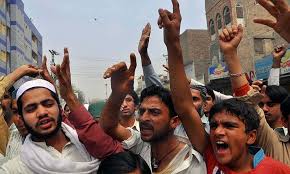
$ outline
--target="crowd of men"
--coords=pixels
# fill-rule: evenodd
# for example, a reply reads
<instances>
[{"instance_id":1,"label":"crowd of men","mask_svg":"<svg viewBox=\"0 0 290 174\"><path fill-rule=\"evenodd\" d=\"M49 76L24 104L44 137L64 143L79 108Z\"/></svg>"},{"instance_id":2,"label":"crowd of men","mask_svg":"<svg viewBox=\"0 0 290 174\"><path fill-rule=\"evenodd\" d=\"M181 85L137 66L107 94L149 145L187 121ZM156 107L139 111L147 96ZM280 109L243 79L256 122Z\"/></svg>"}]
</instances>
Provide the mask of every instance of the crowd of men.
<instances>
[{"instance_id":1,"label":"crowd of men","mask_svg":"<svg viewBox=\"0 0 290 174\"><path fill-rule=\"evenodd\" d=\"M180 31L181 17L178 0L172 0L173 10L159 9L158 26L164 31L164 40L168 53L168 66L165 67L169 73L170 81L170 90L163 87L161 82L152 65L148 52L151 28L150 24L146 25L142 32L138 48L141 59L146 86L139 97L134 91L133 86L136 65L136 56L131 53L129 68L123 61L108 68L104 74L104 78L110 78L112 92L103 109L100 118L94 119L90 113L78 100L73 91L71 80L69 53L67 48L64 49L64 56L62 64L51 67L51 71L55 74L59 82L57 89L48 71L45 57L41 67L35 67L31 65L24 65L19 67L11 73L0 79L0 96L1 100L0 115L0 174L88 174L92 173L105 174L147 174L151 173L164 174L290 174L290 138L288 130L290 126L290 99L289 92L279 84L279 77L281 60L287 49L285 45L277 46L273 52L273 64L266 86L262 81L248 82L243 71L237 51L238 46L243 37L243 26L235 25L223 29L219 36L219 44L229 70L233 95L224 95L192 79L187 79L184 69L182 53L180 42ZM267 25L272 28L290 44L290 9L285 0L256 0L274 17L270 19L254 19L256 23ZM23 76L28 76L36 78L22 84L16 91L12 85ZM60 103L59 96L67 102L63 108Z\"/></svg>"}]
</instances>

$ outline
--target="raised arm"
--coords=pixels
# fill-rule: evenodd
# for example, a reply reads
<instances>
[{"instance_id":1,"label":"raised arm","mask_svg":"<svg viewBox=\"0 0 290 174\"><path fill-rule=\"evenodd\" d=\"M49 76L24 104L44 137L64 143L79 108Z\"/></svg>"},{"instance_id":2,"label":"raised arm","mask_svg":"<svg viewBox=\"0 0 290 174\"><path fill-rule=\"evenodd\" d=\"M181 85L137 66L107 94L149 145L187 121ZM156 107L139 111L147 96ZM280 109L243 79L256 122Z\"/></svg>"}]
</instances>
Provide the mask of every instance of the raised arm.
<instances>
[{"instance_id":1,"label":"raised arm","mask_svg":"<svg viewBox=\"0 0 290 174\"><path fill-rule=\"evenodd\" d=\"M237 48L243 36L243 29L241 25L237 26L233 26L230 28L225 28L219 37L219 43L221 50L224 54L225 58L229 71L229 72L231 79L231 84L235 95L240 96L242 96L246 94L250 88L250 86L243 72L239 57L238 58L237 52Z\"/></svg>"},{"instance_id":2,"label":"raised arm","mask_svg":"<svg viewBox=\"0 0 290 174\"><path fill-rule=\"evenodd\" d=\"M72 123L78 134L80 140L85 146L88 152L93 156L97 158L102 159L112 154L124 151L123 150L121 144L105 133L98 123L96 122L90 114L79 101L75 95L72 88L71 81L70 64L68 51L65 47L64 52L64 56L62 64L58 65L54 68L52 70L56 75L59 81L60 90L60 94L67 104L71 110L69 118L70 123Z\"/></svg>"},{"instance_id":3,"label":"raised arm","mask_svg":"<svg viewBox=\"0 0 290 174\"><path fill-rule=\"evenodd\" d=\"M35 76L37 75L42 71L37 68L31 65L22 65L16 69L11 73L4 77L1 77L0 82L0 99L2 100L3 97L5 92L6 91L18 80L24 76L28 75L29 76ZM4 119L2 107L0 109L0 153L4 155L5 155L7 143L8 143L9 133L8 127L7 124Z\"/></svg>"},{"instance_id":4,"label":"raised arm","mask_svg":"<svg viewBox=\"0 0 290 174\"><path fill-rule=\"evenodd\" d=\"M262 18L253 20L255 23L259 23L270 27L272 28L282 37L289 43L290 43L290 9L285 0L257 0L257 2L267 10L275 19L276 20L266 19L262 19Z\"/></svg>"},{"instance_id":5,"label":"raised arm","mask_svg":"<svg viewBox=\"0 0 290 174\"><path fill-rule=\"evenodd\" d=\"M123 101L125 97L133 88L134 77L136 66L136 58L134 54L130 54L130 60L131 64L130 64L129 70L124 62L122 62L114 65L110 68L107 69L104 75L104 78L111 78L111 84L112 92L102 111L100 121L102 128L110 135L114 138L120 141L126 140L131 136L131 132L120 124L118 116L119 114L119 110Z\"/></svg>"},{"instance_id":6,"label":"raised arm","mask_svg":"<svg viewBox=\"0 0 290 174\"><path fill-rule=\"evenodd\" d=\"M151 30L151 26L149 22L144 28L141 35L138 47L138 51L140 55L142 64L143 73L146 87L153 86L151 85L163 86L160 80L160 79L155 71L153 66L152 66L150 58L148 52L148 47L150 39Z\"/></svg>"},{"instance_id":7,"label":"raised arm","mask_svg":"<svg viewBox=\"0 0 290 174\"><path fill-rule=\"evenodd\" d=\"M287 50L287 48L283 45L276 47L272 53L273 57L273 62L268 79L268 86L272 85L276 85L279 86L280 71L281 61L282 58L285 54Z\"/></svg>"},{"instance_id":8,"label":"raised arm","mask_svg":"<svg viewBox=\"0 0 290 174\"><path fill-rule=\"evenodd\" d=\"M188 137L192 145L198 152L203 153L208 141L205 130L201 121L200 117L193 104L189 85L184 69L182 53L180 42L180 30L181 16L179 8L178 0L172 0L173 8L173 13L170 12L164 9L159 9L159 14L160 16L158 22L159 27L163 28L165 45L167 46L169 65L170 86L172 93L172 98L174 105L176 111L184 127Z\"/></svg>"},{"instance_id":9,"label":"raised arm","mask_svg":"<svg viewBox=\"0 0 290 174\"><path fill-rule=\"evenodd\" d=\"M256 142L258 146L263 148L267 154L276 159L283 159L283 154L277 152L277 147L281 147L281 143L278 138L275 132L268 124L265 118L265 115L262 109L258 107L257 103L262 97L258 91L251 89L242 70L241 64L239 59L236 53L237 47L242 37L242 28L240 25L237 30L235 26L234 28L227 30L226 28L220 36L220 43L221 49L225 55L225 60L228 65L229 70L231 75L231 82L236 96L240 97L244 100L254 105L257 112L259 116L260 122ZM262 92L266 89L263 86L261 90Z\"/></svg>"}]
</instances>

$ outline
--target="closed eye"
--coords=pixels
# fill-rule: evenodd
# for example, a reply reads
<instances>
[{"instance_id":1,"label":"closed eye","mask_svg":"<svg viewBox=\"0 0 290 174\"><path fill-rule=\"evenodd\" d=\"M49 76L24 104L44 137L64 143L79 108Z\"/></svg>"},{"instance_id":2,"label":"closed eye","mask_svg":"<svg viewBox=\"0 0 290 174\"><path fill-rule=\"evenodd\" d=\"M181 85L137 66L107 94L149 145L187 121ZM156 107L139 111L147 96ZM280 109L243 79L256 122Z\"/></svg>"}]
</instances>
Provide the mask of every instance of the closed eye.
<instances>
[{"instance_id":1,"label":"closed eye","mask_svg":"<svg viewBox=\"0 0 290 174\"><path fill-rule=\"evenodd\" d=\"M47 100L45 100L41 102L42 105L46 107L52 107L55 103L53 100L49 99Z\"/></svg>"},{"instance_id":2,"label":"closed eye","mask_svg":"<svg viewBox=\"0 0 290 174\"><path fill-rule=\"evenodd\" d=\"M34 111L35 109L36 111L37 105L38 104L30 104L32 105L28 105L23 109L28 113L30 113Z\"/></svg>"}]
</instances>

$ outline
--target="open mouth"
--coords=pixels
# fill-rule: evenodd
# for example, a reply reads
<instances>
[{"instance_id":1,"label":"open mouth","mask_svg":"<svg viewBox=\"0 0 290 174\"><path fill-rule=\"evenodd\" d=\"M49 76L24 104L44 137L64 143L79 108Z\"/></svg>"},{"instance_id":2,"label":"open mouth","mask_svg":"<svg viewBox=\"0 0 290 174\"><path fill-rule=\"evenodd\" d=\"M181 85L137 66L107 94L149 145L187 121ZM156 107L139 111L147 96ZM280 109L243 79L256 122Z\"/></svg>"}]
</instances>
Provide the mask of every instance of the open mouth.
<instances>
[{"instance_id":1,"label":"open mouth","mask_svg":"<svg viewBox=\"0 0 290 174\"><path fill-rule=\"evenodd\" d=\"M38 123L38 126L44 129L49 128L51 126L51 122L54 121L50 118L43 118L45 119L41 119Z\"/></svg>"},{"instance_id":2,"label":"open mouth","mask_svg":"<svg viewBox=\"0 0 290 174\"><path fill-rule=\"evenodd\" d=\"M218 152L221 152L228 149L229 147L229 145L223 141L218 141L217 140L216 145Z\"/></svg>"},{"instance_id":3,"label":"open mouth","mask_svg":"<svg viewBox=\"0 0 290 174\"><path fill-rule=\"evenodd\" d=\"M131 111L127 109L125 109L120 112L125 113L129 113Z\"/></svg>"},{"instance_id":4,"label":"open mouth","mask_svg":"<svg viewBox=\"0 0 290 174\"><path fill-rule=\"evenodd\" d=\"M152 131L153 129L153 127L151 125L142 123L141 122L140 127L141 134L144 133L148 133Z\"/></svg>"},{"instance_id":5,"label":"open mouth","mask_svg":"<svg viewBox=\"0 0 290 174\"><path fill-rule=\"evenodd\" d=\"M44 120L45 121L41 121L39 124L40 126L48 123L52 121L50 120Z\"/></svg>"}]
</instances>

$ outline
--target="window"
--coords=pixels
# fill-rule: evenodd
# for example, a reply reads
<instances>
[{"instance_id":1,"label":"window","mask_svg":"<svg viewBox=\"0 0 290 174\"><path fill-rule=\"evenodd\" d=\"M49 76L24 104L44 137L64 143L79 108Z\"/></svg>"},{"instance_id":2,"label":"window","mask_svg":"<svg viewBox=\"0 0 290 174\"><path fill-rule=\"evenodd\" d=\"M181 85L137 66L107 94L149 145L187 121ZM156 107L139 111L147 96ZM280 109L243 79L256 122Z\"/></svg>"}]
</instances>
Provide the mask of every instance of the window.
<instances>
[{"instance_id":1,"label":"window","mask_svg":"<svg viewBox=\"0 0 290 174\"><path fill-rule=\"evenodd\" d=\"M211 19L209 23L210 33L212 35L216 34L215 33L214 21Z\"/></svg>"},{"instance_id":2,"label":"window","mask_svg":"<svg viewBox=\"0 0 290 174\"><path fill-rule=\"evenodd\" d=\"M36 62L37 64L38 60L38 56L32 49L32 57L35 63Z\"/></svg>"},{"instance_id":3,"label":"window","mask_svg":"<svg viewBox=\"0 0 290 174\"><path fill-rule=\"evenodd\" d=\"M237 18L244 18L244 14L242 5L238 4L237 4L236 8Z\"/></svg>"},{"instance_id":4,"label":"window","mask_svg":"<svg viewBox=\"0 0 290 174\"><path fill-rule=\"evenodd\" d=\"M1 35L5 36L6 38L6 25L2 22L0 22L0 31Z\"/></svg>"},{"instance_id":5,"label":"window","mask_svg":"<svg viewBox=\"0 0 290 174\"><path fill-rule=\"evenodd\" d=\"M254 38L254 44L255 54L264 54L264 46L263 39L259 38Z\"/></svg>"},{"instance_id":6,"label":"window","mask_svg":"<svg viewBox=\"0 0 290 174\"><path fill-rule=\"evenodd\" d=\"M229 7L228 9L227 5L224 9L223 14L224 20L224 24L227 25L231 23L231 19Z\"/></svg>"},{"instance_id":7,"label":"window","mask_svg":"<svg viewBox=\"0 0 290 174\"><path fill-rule=\"evenodd\" d=\"M216 17L217 25L218 30L220 30L222 27L222 19L220 14L218 13Z\"/></svg>"},{"instance_id":8,"label":"window","mask_svg":"<svg viewBox=\"0 0 290 174\"><path fill-rule=\"evenodd\" d=\"M6 52L7 51L1 50L0 55L0 59L1 61L6 62Z\"/></svg>"}]
</instances>

